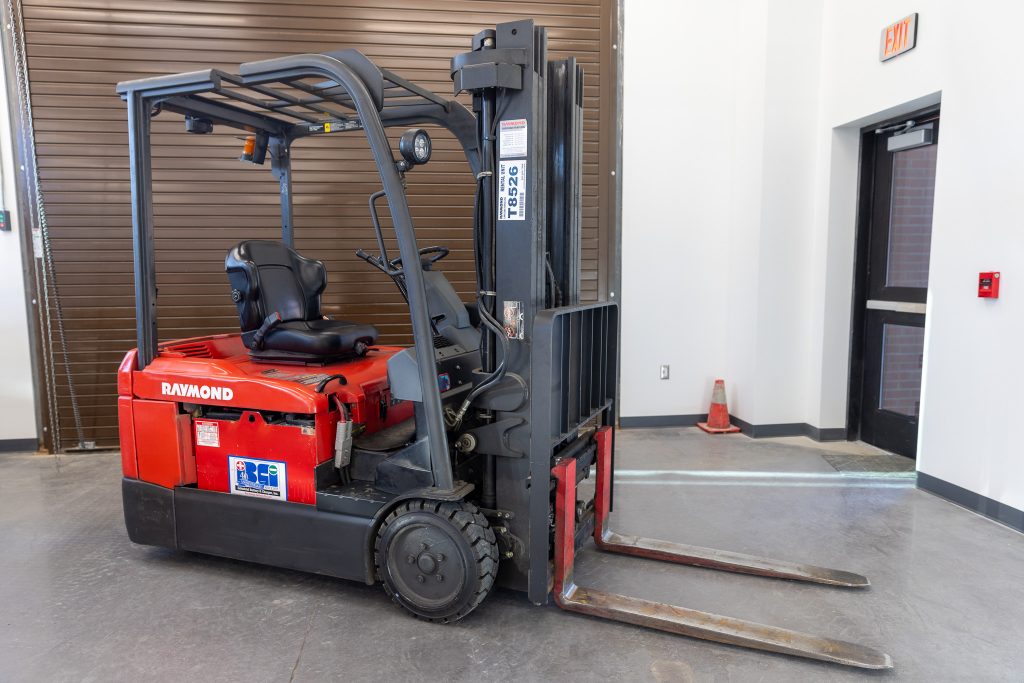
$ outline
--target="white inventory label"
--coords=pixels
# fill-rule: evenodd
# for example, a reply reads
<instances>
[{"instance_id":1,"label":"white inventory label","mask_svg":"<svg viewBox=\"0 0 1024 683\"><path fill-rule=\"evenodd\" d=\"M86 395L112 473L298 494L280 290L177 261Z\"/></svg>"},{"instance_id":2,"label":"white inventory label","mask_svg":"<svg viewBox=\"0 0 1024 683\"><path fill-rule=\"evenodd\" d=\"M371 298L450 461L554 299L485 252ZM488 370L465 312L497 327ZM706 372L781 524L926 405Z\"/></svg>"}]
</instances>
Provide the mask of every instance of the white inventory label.
<instances>
[{"instance_id":1,"label":"white inventory label","mask_svg":"<svg viewBox=\"0 0 1024 683\"><path fill-rule=\"evenodd\" d=\"M229 456L228 460L229 468L229 492L233 494L274 499L287 501L287 483L286 464L283 462L233 456Z\"/></svg>"},{"instance_id":2,"label":"white inventory label","mask_svg":"<svg viewBox=\"0 0 1024 683\"><path fill-rule=\"evenodd\" d=\"M499 158L514 157L527 157L528 125L526 119L515 119L500 121L500 135Z\"/></svg>"},{"instance_id":3,"label":"white inventory label","mask_svg":"<svg viewBox=\"0 0 1024 683\"><path fill-rule=\"evenodd\" d=\"M526 186L526 160L519 160L515 161L499 161L498 192L498 220L525 220Z\"/></svg>"},{"instance_id":4,"label":"white inventory label","mask_svg":"<svg viewBox=\"0 0 1024 683\"><path fill-rule=\"evenodd\" d=\"M219 424L216 422L202 421L195 421L196 439L196 445L201 446L220 447L219 436Z\"/></svg>"}]
</instances>

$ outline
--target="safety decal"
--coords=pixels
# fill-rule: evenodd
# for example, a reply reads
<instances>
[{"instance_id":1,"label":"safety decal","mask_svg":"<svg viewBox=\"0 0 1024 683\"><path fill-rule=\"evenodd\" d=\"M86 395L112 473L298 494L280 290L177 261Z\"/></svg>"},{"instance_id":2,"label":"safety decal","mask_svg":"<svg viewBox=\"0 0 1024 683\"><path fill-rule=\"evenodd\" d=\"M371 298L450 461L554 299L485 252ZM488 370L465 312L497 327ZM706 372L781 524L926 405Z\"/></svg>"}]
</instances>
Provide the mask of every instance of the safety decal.
<instances>
[{"instance_id":1,"label":"safety decal","mask_svg":"<svg viewBox=\"0 0 1024 683\"><path fill-rule=\"evenodd\" d=\"M208 421L196 421L195 426L196 444L199 446L220 447L219 434L219 423Z\"/></svg>"},{"instance_id":2,"label":"safety decal","mask_svg":"<svg viewBox=\"0 0 1024 683\"><path fill-rule=\"evenodd\" d=\"M500 121L500 131L499 158L516 157L527 157L528 124L526 119L513 119Z\"/></svg>"},{"instance_id":3,"label":"safety decal","mask_svg":"<svg viewBox=\"0 0 1024 683\"><path fill-rule=\"evenodd\" d=\"M336 133L363 128L361 122L355 119L345 121L339 120L328 121L306 124L305 128L306 134Z\"/></svg>"},{"instance_id":4,"label":"safety decal","mask_svg":"<svg viewBox=\"0 0 1024 683\"><path fill-rule=\"evenodd\" d=\"M230 493L241 495L287 501L287 483L286 464L282 462L256 459L234 456L229 456L229 465Z\"/></svg>"},{"instance_id":5,"label":"safety decal","mask_svg":"<svg viewBox=\"0 0 1024 683\"><path fill-rule=\"evenodd\" d=\"M507 338L514 340L520 340L524 339L524 318L523 303L520 301L504 301L503 308L503 325Z\"/></svg>"},{"instance_id":6,"label":"safety decal","mask_svg":"<svg viewBox=\"0 0 1024 683\"><path fill-rule=\"evenodd\" d=\"M525 220L526 196L526 160L519 160L515 161L499 161L498 192L498 221L515 220L520 221Z\"/></svg>"}]
</instances>

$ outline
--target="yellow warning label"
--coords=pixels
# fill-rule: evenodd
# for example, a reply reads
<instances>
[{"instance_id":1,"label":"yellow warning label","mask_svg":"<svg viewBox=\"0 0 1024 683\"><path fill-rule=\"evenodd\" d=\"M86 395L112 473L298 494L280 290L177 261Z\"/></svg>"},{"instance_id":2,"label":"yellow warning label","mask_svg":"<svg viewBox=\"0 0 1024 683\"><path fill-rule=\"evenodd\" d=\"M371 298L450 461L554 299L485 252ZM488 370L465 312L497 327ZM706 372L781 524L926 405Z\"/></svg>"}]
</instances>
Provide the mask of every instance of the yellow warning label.
<instances>
[{"instance_id":1,"label":"yellow warning label","mask_svg":"<svg viewBox=\"0 0 1024 683\"><path fill-rule=\"evenodd\" d=\"M325 123L325 132L330 133L331 131L331 123L327 122L329 123Z\"/></svg>"}]
</instances>

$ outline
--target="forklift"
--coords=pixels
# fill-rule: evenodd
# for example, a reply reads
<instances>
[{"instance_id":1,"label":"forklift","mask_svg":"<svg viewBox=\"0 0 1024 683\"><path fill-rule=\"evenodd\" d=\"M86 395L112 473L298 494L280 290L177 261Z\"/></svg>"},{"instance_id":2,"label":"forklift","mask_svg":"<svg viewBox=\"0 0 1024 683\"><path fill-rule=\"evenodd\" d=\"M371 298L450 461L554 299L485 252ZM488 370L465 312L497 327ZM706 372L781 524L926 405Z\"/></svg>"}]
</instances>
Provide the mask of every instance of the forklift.
<instances>
[{"instance_id":1,"label":"forklift","mask_svg":"<svg viewBox=\"0 0 1024 683\"><path fill-rule=\"evenodd\" d=\"M498 585L524 593L537 606L553 601L566 610L707 640L869 669L892 668L889 656L873 648L578 586L573 580L574 555L592 539L598 550L720 570L852 588L867 587L867 578L847 572L616 533L608 527L614 494L614 430L620 317L615 302L580 303L580 219L583 71L574 58L548 60L545 29L528 20L500 24L473 36L470 50L450 60L454 94L469 93L472 107L439 96L373 63L355 49L244 62L234 73L215 68L123 82L116 87L128 108L137 343L120 364L117 382L125 525L132 541L382 585L392 600L417 618L446 624L466 617ZM280 188L281 239L242 241L226 254L227 289L240 317L238 331L195 338L159 341L152 190L151 121L156 117L181 116L187 132L204 136L219 126L245 135L242 160L269 167ZM324 317L320 299L329 282L324 264L294 251L291 148L296 139L365 134L382 186L367 199L377 251L355 253L371 268L392 279L409 305L413 346L380 346L373 325ZM431 160L432 141L424 125L444 127L459 141L475 182L473 222L477 290L473 302L464 303L436 264L450 252L443 246L418 247L406 194L405 176ZM387 240L377 210L386 201L395 241ZM404 126L395 156L387 131ZM594 494L579 485L593 475Z\"/></svg>"}]
</instances>

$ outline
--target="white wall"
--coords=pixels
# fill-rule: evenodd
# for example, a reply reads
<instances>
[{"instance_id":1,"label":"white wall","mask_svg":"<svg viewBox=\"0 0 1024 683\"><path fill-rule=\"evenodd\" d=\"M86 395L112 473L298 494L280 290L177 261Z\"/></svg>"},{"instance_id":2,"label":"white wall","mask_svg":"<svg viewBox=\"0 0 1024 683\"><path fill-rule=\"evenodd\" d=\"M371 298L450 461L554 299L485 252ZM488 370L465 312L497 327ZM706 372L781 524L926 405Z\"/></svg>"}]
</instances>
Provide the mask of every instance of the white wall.
<instances>
[{"instance_id":1,"label":"white wall","mask_svg":"<svg viewBox=\"0 0 1024 683\"><path fill-rule=\"evenodd\" d=\"M818 121L818 100L821 9L821 0L762 3L768 6L764 109L760 123L764 128L764 140L760 214L755 234L761 245L756 286L757 328L750 341L754 351L756 374L751 389L754 397L752 409L742 414L742 419L754 424L805 423L803 387L807 386L808 364L811 336L809 312L813 283L806 268L812 244L808 237L814 206L812 198L815 178L816 138L809 134ZM753 239L748 230L741 230L742 239Z\"/></svg>"},{"instance_id":2,"label":"white wall","mask_svg":"<svg viewBox=\"0 0 1024 683\"><path fill-rule=\"evenodd\" d=\"M735 33L707 29L711 26L733 25L741 13L712 2L700 7L680 3L634 4L626 6L624 45L623 195L625 202L622 231L622 323L624 351L622 355L622 398L625 414L699 413L711 377L725 368L724 332L727 310L721 303L727 295L729 218L748 195L735 192L733 168L734 129L741 97L729 80L742 63L729 47L721 49L722 59L706 59L715 51L715 37L736 42ZM664 40L664 27L693 27L677 40ZM658 381L659 364L671 364L671 380ZM693 387L694 392L680 392L680 387Z\"/></svg>"},{"instance_id":3,"label":"white wall","mask_svg":"<svg viewBox=\"0 0 1024 683\"><path fill-rule=\"evenodd\" d=\"M1024 4L1012 0L964 3L948 0L879 0L812 2L749 0L741 2L628 3L624 19L623 331L622 416L681 415L706 412L711 378L727 379L731 413L754 424L804 422L820 428L845 427L860 127L941 100L942 124L937 171L918 466L923 472L1024 510L1024 461L1011 434L1012 419L1024 413L1024 360L1017 350L1024 331L1024 297L1014 283L1024 278L1024 139L1016 131L1015 119L1024 109L1024 89L1016 85L1024 54L1016 29L1024 24ZM877 61L880 28L915 11L920 13L918 48L886 64ZM992 268L1003 272L1003 295L997 302L976 299L976 273ZM651 268L652 253L679 256L678 267L664 272ZM658 381L658 364L672 363L673 379ZM686 139L681 159L668 140ZM666 25L675 30L671 40L663 39Z\"/></svg>"},{"instance_id":4,"label":"white wall","mask_svg":"<svg viewBox=\"0 0 1024 683\"><path fill-rule=\"evenodd\" d=\"M32 363L29 344L24 278L21 255L21 239L29 239L27 230L22 229L17 210L10 117L4 88L0 86L0 161L3 165L3 194L5 206L11 211L13 230L0 233L0 338L0 441L14 439L35 439L37 435L35 411L35 398L32 374Z\"/></svg>"},{"instance_id":5,"label":"white wall","mask_svg":"<svg viewBox=\"0 0 1024 683\"><path fill-rule=\"evenodd\" d=\"M689 415L707 412L712 380L726 378L731 412L752 423L803 422L805 396L791 387L805 383L809 345L806 259L809 246L804 238L812 212L814 139L802 133L817 122L818 47L821 6L814 0L799 0L773 5L762 0L742 0L726 3L627 4L625 17L623 183L623 301L622 416ZM659 365L671 364L671 380L658 380ZM674 30L671 40L659 38L667 25ZM803 35L797 43L784 36Z\"/></svg>"}]
</instances>

